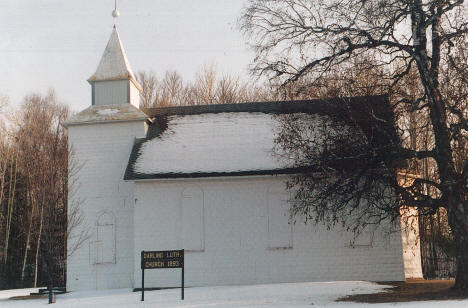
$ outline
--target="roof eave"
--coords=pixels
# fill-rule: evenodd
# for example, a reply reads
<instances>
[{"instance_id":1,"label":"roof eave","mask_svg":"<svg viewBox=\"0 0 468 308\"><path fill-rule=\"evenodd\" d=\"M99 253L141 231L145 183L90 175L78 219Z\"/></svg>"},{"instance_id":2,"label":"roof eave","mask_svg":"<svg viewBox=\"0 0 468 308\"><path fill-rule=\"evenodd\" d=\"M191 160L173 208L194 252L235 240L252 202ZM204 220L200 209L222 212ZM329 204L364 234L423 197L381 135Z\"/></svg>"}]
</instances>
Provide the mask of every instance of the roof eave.
<instances>
[{"instance_id":1,"label":"roof eave","mask_svg":"<svg viewBox=\"0 0 468 308\"><path fill-rule=\"evenodd\" d=\"M309 172L313 170L312 168L308 167L297 167L295 168L288 168L269 170L249 170L229 172L204 172L182 173L171 173L149 174L143 174L134 172L130 170L127 170L124 176L124 181L141 181L156 180L179 179L187 179L208 178L231 177L258 176L265 176L286 175L299 174Z\"/></svg>"},{"instance_id":2,"label":"roof eave","mask_svg":"<svg viewBox=\"0 0 468 308\"><path fill-rule=\"evenodd\" d=\"M63 127L67 128L71 126L85 125L94 124L114 123L121 122L127 122L142 121L146 121L148 117L140 117L138 118L126 119L106 120L88 121L84 121L76 122L72 121L70 122L66 121L61 124Z\"/></svg>"}]
</instances>

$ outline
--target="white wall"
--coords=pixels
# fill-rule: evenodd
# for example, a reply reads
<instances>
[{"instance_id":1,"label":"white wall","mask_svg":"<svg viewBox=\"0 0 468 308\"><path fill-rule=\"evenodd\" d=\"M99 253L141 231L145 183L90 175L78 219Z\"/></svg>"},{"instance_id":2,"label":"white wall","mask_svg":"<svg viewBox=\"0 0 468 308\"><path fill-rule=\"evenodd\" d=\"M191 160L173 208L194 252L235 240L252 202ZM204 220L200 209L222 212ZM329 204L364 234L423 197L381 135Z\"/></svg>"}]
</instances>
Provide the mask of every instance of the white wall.
<instances>
[{"instance_id":1,"label":"white wall","mask_svg":"<svg viewBox=\"0 0 468 308\"><path fill-rule=\"evenodd\" d=\"M133 105L137 108L141 107L140 106L140 92L133 82L131 80L129 83L130 97L129 95L130 101L129 103Z\"/></svg>"},{"instance_id":2,"label":"white wall","mask_svg":"<svg viewBox=\"0 0 468 308\"><path fill-rule=\"evenodd\" d=\"M78 181L73 185L76 193L70 195L69 205L80 203L84 216L84 224L90 232L91 238L67 260L67 289L71 290L92 289L100 289L132 287L133 283L133 265L134 261L133 236L133 210L134 204L133 189L134 183L122 181L135 136L140 139L144 134L144 122L128 122L69 126L68 130L70 144L81 167L77 175L71 178L71 182ZM105 238L104 244L96 242ZM108 241L113 236L115 243ZM99 225L97 220L101 217Z\"/></svg>"},{"instance_id":3,"label":"white wall","mask_svg":"<svg viewBox=\"0 0 468 308\"><path fill-rule=\"evenodd\" d=\"M281 219L278 215L269 216L268 192L277 192L283 188L282 177L246 177L240 178L205 180L180 180L135 182L135 194L136 200L134 218L134 274L135 287L140 287L141 280L140 257L141 250L164 250L184 248L182 237L184 229L181 225L183 192L188 189L201 191L203 196L203 250L186 252L186 282L188 286L263 283L303 281L353 280L392 281L404 279L401 234L397 232L383 239L379 233L365 235L354 248L349 245L352 235L338 230L328 232L325 228L299 222L294 225L291 237L292 247L287 247L290 239L286 237L275 244L268 232L270 219ZM180 282L180 270L145 270L146 287L158 287L177 286Z\"/></svg>"},{"instance_id":4,"label":"white wall","mask_svg":"<svg viewBox=\"0 0 468 308\"><path fill-rule=\"evenodd\" d=\"M97 81L93 82L94 91L94 105L99 106L105 105L109 105L124 104L129 103L130 94L129 93L129 80L113 80L111 81Z\"/></svg>"}]
</instances>

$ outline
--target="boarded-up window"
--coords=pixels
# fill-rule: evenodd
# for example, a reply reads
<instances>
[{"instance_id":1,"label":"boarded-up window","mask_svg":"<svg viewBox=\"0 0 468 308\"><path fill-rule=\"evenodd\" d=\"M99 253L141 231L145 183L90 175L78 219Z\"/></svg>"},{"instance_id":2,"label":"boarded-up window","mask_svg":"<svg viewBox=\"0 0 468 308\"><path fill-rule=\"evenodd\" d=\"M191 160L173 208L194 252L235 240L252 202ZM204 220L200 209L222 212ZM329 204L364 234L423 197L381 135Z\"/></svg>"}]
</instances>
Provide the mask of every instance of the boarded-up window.
<instances>
[{"instance_id":1,"label":"boarded-up window","mask_svg":"<svg viewBox=\"0 0 468 308\"><path fill-rule=\"evenodd\" d=\"M181 209L182 218L181 221L181 234L182 248L191 251L200 251L204 250L204 200L203 191L197 187L191 187L186 189L182 192Z\"/></svg>"},{"instance_id":2,"label":"boarded-up window","mask_svg":"<svg viewBox=\"0 0 468 308\"><path fill-rule=\"evenodd\" d=\"M268 248L284 249L293 247L293 226L289 222L289 194L279 185L274 185L267 191L268 215Z\"/></svg>"},{"instance_id":3,"label":"boarded-up window","mask_svg":"<svg viewBox=\"0 0 468 308\"><path fill-rule=\"evenodd\" d=\"M346 239L345 246L353 248L366 247L372 247L374 240L374 234L375 230L369 226L362 230L358 233L348 232L347 241Z\"/></svg>"},{"instance_id":4,"label":"boarded-up window","mask_svg":"<svg viewBox=\"0 0 468 308\"><path fill-rule=\"evenodd\" d=\"M97 225L96 259L96 263L115 263L116 258L115 257L115 220L113 215L109 212L105 212L98 216Z\"/></svg>"}]
</instances>

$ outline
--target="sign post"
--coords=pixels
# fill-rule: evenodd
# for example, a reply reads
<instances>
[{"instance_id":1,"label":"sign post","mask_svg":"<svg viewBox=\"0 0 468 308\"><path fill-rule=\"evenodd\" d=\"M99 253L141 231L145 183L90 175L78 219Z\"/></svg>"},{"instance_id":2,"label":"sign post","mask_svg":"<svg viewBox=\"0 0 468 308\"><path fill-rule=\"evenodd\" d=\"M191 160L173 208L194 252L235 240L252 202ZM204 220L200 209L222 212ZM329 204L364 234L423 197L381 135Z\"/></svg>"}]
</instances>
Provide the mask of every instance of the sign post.
<instances>
[{"instance_id":1,"label":"sign post","mask_svg":"<svg viewBox=\"0 0 468 308\"><path fill-rule=\"evenodd\" d=\"M182 287L181 288L181 299L184 300L184 266L182 266L181 273L181 283ZM185 250L182 250L182 254L184 251Z\"/></svg>"},{"instance_id":2,"label":"sign post","mask_svg":"<svg viewBox=\"0 0 468 308\"><path fill-rule=\"evenodd\" d=\"M181 299L184 300L184 250L170 250L168 251L141 251L141 258L142 280L142 294L141 301L144 301L144 273L145 269L158 269L177 268L181 268L182 272L181 277Z\"/></svg>"},{"instance_id":3,"label":"sign post","mask_svg":"<svg viewBox=\"0 0 468 308\"><path fill-rule=\"evenodd\" d=\"M142 292L141 301L144 301L144 272L143 259L144 251L142 251L141 254L141 259L142 267L141 265L142 273Z\"/></svg>"}]
</instances>

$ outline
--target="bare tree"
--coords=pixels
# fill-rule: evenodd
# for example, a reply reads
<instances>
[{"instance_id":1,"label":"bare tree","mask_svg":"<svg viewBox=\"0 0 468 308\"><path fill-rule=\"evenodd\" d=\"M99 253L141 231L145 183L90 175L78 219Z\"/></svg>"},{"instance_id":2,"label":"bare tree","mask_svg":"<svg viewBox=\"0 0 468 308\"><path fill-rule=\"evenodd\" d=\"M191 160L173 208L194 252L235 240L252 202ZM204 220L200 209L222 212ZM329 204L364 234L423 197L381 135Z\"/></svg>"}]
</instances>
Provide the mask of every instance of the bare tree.
<instances>
[{"instance_id":1,"label":"bare tree","mask_svg":"<svg viewBox=\"0 0 468 308\"><path fill-rule=\"evenodd\" d=\"M153 71L149 71L147 72L143 71L139 71L136 76L137 80L140 84L142 86L142 90L140 95L141 103L142 107L151 107L155 105L157 101L158 91L157 92L158 84L158 80Z\"/></svg>"},{"instance_id":2,"label":"bare tree","mask_svg":"<svg viewBox=\"0 0 468 308\"><path fill-rule=\"evenodd\" d=\"M185 82L180 74L175 71L167 71L162 81L161 101L161 105L167 106L171 106L185 105L189 103L190 99L190 85Z\"/></svg>"},{"instance_id":3,"label":"bare tree","mask_svg":"<svg viewBox=\"0 0 468 308\"><path fill-rule=\"evenodd\" d=\"M0 117L2 121L0 121L0 270L3 272L4 265L7 259L7 256L5 256L5 243L7 231L7 221L8 213L5 209L5 199L7 194L6 189L8 181L7 175L8 167L8 163L10 159L10 147L5 125L5 109L8 103L7 99L2 97L0 100ZM0 287L2 283L0 278Z\"/></svg>"},{"instance_id":4,"label":"bare tree","mask_svg":"<svg viewBox=\"0 0 468 308\"><path fill-rule=\"evenodd\" d=\"M8 118L8 125L0 125L0 244L1 251L0 276L0 285L6 287L37 286L37 284L60 285L65 284L66 256L72 254L88 237L88 229L83 224L80 203L68 204L68 195L73 193L73 189L77 189L74 184L74 175L79 168L73 158L73 149L68 149L67 130L60 125L69 115L68 107L58 101L52 90L46 95L31 94L25 98L19 110L9 112L12 116Z\"/></svg>"},{"instance_id":5,"label":"bare tree","mask_svg":"<svg viewBox=\"0 0 468 308\"><path fill-rule=\"evenodd\" d=\"M214 65L208 65L203 67L203 69L197 72L195 81L192 88L193 98L193 104L216 104L216 92L217 74L216 69Z\"/></svg>"},{"instance_id":6,"label":"bare tree","mask_svg":"<svg viewBox=\"0 0 468 308\"><path fill-rule=\"evenodd\" d=\"M227 74L220 74L214 65L207 65L197 71L194 83L184 81L181 75L174 71L167 71L160 81L153 71L146 72L142 71L138 72L137 77L143 89L141 95L141 102L144 107L160 107L189 105L208 104L225 104L266 100L273 98L272 91L267 90L264 86L255 86L255 82L243 82L239 76Z\"/></svg>"},{"instance_id":7,"label":"bare tree","mask_svg":"<svg viewBox=\"0 0 468 308\"><path fill-rule=\"evenodd\" d=\"M457 258L457 272L455 288L468 290L468 160L466 154L466 142L468 130L466 103L468 29L467 6L463 0L397 0L393 1L335 0L328 1L308 0L250 0L241 19L241 27L249 37L257 55L253 71L260 75L265 75L284 86L300 81L304 87L322 80L324 75L337 68L349 69L356 58L365 57L372 59L374 68L383 68L379 82L386 83L386 92L390 93L393 106L397 111L404 104L406 110L419 111L428 119L426 127L430 132L431 141L426 148L413 149L395 139L389 139L384 151L371 141L360 138L349 138L343 141L343 135L331 133L339 122L320 130L326 141L320 140L321 145L337 144L342 141L354 142L346 149L332 146L314 156L308 155L307 148L301 147L301 157L319 163L323 167L333 165L332 161L313 159L327 153L338 158L349 157L351 152L366 164L357 164L343 171L332 173L336 179L327 184L323 180L320 197L324 200L331 199L333 193L342 199L336 206L330 207L308 193L315 184L305 177L296 186L312 203L302 203L304 214L315 211L319 219L336 218L336 213L347 213L357 201L366 200L375 222L385 217L397 215L402 204L418 208L427 213L433 213L440 208L446 209L450 226L455 242ZM425 159L434 162L434 177L400 178L395 174L403 174L411 162ZM410 99L393 94L396 88L404 86L403 81L415 69L420 94ZM449 85L457 85L458 92L442 84L444 71L450 76ZM373 128L381 131L383 126L396 125L391 117L381 122L381 127ZM387 197L389 192L400 197L395 201ZM284 143L285 149L293 152L298 150ZM378 187L392 187L390 192L381 191ZM409 132L400 130L400 137L405 138ZM355 130L355 137L366 133L361 130ZM385 201L386 207L377 202L378 197ZM302 135L292 135L291 138L307 138ZM363 222L362 216L357 215L356 220ZM299 127L294 126L287 132L292 132ZM396 124L402 123L397 118ZM372 184L367 179L374 179ZM380 175L373 170L379 170Z\"/></svg>"},{"instance_id":8,"label":"bare tree","mask_svg":"<svg viewBox=\"0 0 468 308\"><path fill-rule=\"evenodd\" d=\"M36 243L35 248L35 272L34 285L37 281L38 270L40 265L46 274L58 271L51 269L52 265L65 264L64 256L65 234L63 230L66 226L67 169L68 161L67 140L65 130L58 124L68 116L68 108L58 104L54 93L51 91L47 96L32 95L25 98L18 115L18 125L15 132L18 142L18 152L20 152L20 164L25 177L26 189L25 217L28 221L24 253L23 268L26 262L31 239L31 231L35 230ZM37 223L33 229L33 222ZM23 270L20 276L24 276Z\"/></svg>"},{"instance_id":9,"label":"bare tree","mask_svg":"<svg viewBox=\"0 0 468 308\"><path fill-rule=\"evenodd\" d=\"M143 107L163 107L170 106L185 105L190 103L190 86L184 82L181 76L176 71L167 71L165 74L163 79L159 80L153 71L146 72L141 70L137 75L137 79L142 86L141 97L141 103Z\"/></svg>"},{"instance_id":10,"label":"bare tree","mask_svg":"<svg viewBox=\"0 0 468 308\"><path fill-rule=\"evenodd\" d=\"M18 152L15 146L15 141L9 133L6 123L11 119L5 114L9 106L7 97L2 96L0 99L0 120L2 120L0 124L0 207L3 203L5 208L0 208L0 220L5 228L2 228L3 241L2 245L1 260L4 267L7 263L10 244L10 240L16 202L15 196L17 188L18 162Z\"/></svg>"}]
</instances>

